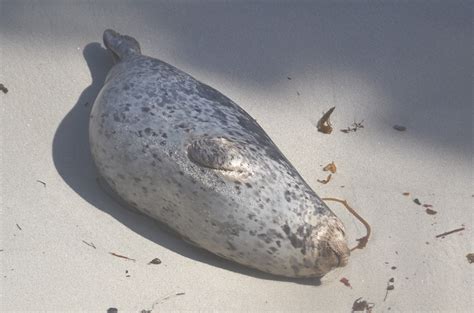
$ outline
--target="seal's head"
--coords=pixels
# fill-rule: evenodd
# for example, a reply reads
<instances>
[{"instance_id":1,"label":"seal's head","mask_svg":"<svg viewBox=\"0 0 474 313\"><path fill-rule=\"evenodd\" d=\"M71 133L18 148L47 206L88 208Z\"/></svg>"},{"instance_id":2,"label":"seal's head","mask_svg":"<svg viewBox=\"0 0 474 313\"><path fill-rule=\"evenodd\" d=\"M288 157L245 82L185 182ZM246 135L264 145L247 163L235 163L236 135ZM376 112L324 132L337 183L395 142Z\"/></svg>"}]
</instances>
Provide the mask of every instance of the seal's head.
<instances>
[{"instance_id":1,"label":"seal's head","mask_svg":"<svg viewBox=\"0 0 474 313\"><path fill-rule=\"evenodd\" d=\"M138 41L134 38L126 35L122 35L115 31L111 29L104 30L103 38L104 44L112 53L115 62L118 62L130 56L134 55L141 54L141 50Z\"/></svg>"},{"instance_id":2,"label":"seal's head","mask_svg":"<svg viewBox=\"0 0 474 313\"><path fill-rule=\"evenodd\" d=\"M312 236L311 240L318 243L313 253L317 253L318 257L314 266L324 274L337 267L344 267L348 262L350 254L350 249L348 248L343 225L338 218L334 217L329 219L326 226Z\"/></svg>"}]
</instances>

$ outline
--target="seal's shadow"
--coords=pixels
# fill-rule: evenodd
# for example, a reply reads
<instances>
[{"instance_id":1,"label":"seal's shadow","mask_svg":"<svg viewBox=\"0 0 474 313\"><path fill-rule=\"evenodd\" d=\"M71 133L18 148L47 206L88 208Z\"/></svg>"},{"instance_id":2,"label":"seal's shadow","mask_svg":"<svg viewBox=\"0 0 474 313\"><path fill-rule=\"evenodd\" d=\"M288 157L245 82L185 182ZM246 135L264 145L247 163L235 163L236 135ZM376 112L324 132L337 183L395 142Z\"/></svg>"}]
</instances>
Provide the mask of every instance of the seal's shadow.
<instances>
[{"instance_id":1,"label":"seal's shadow","mask_svg":"<svg viewBox=\"0 0 474 313\"><path fill-rule=\"evenodd\" d=\"M320 279L287 279L260 272L220 258L204 250L190 245L186 243L164 225L124 207L109 196L98 184L98 175L90 153L88 138L89 112L104 82L107 73L113 65L111 55L98 43L89 43L82 52L92 76L92 83L81 94L76 104L61 122L55 133L53 144L53 158L56 169L66 183L84 199L97 208L112 216L118 221L142 236L162 246L188 258L232 271L262 279L296 282L295 283L317 286L321 284Z\"/></svg>"}]
</instances>

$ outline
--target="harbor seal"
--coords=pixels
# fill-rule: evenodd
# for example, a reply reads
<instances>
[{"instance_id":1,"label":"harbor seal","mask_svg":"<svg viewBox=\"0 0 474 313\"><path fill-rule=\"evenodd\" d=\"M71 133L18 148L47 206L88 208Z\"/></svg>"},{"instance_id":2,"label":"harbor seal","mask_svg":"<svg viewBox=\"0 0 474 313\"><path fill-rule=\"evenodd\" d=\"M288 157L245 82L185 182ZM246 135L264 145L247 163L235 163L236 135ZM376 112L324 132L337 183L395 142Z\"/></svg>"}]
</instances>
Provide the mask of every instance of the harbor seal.
<instances>
[{"instance_id":1,"label":"harbor seal","mask_svg":"<svg viewBox=\"0 0 474 313\"><path fill-rule=\"evenodd\" d=\"M343 266L348 262L349 254L343 225L304 180L254 119L238 105L218 91L163 61L142 55L138 40L107 29L103 37L105 46L110 50L116 63L110 71L91 111L89 133L91 152L99 173L122 200L143 213L168 225L186 240L219 256L268 273L289 277L321 277L335 267Z\"/></svg>"}]
</instances>

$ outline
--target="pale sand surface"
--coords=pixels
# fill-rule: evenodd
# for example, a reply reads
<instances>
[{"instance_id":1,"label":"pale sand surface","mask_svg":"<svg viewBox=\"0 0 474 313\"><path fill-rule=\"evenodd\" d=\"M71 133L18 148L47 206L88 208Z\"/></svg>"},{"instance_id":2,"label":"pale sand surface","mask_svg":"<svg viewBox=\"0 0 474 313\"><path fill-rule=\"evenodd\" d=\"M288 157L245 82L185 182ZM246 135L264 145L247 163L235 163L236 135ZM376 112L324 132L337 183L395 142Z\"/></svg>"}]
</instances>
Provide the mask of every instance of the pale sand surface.
<instances>
[{"instance_id":1,"label":"pale sand surface","mask_svg":"<svg viewBox=\"0 0 474 313\"><path fill-rule=\"evenodd\" d=\"M301 2L271 3L166 2L54 1L2 1L0 25L1 43L0 81L10 90L6 95L0 92L1 128L1 213L0 259L1 311L105 312L113 306L123 313L155 308L153 312L182 311L249 311L350 312L353 303L359 296L375 304L375 312L467 312L473 308L473 266L465 258L473 249L473 195L472 4L389 4L381 5L305 3ZM143 52L175 65L228 95L254 116L321 198L331 196L346 199L372 226L373 234L366 249L354 252L348 266L322 278L322 282L281 280L237 266L191 246L161 229L151 220L120 207L99 188L87 141L88 112L111 64L110 56L100 47L102 32L110 27L139 39ZM329 204L345 223L352 246L365 232L364 227L336 203ZM322 113L336 105L332 120L336 130L330 135L319 134L314 126ZM326 176L321 167L334 160L339 170L327 186L316 182ZM338 130L363 119L365 128L346 135ZM432 205L437 215L428 215L413 199ZM436 240L435 235L464 226L465 230ZM384 301L388 279L394 277L394 288ZM109 251L135 258L136 263L109 255ZM146 265L156 256L162 260L161 265ZM408 128L403 133L392 128L395 123ZM353 288L338 281L345 276ZM183 291L184 295L164 298ZM95 244L95 249L82 241Z\"/></svg>"}]
</instances>

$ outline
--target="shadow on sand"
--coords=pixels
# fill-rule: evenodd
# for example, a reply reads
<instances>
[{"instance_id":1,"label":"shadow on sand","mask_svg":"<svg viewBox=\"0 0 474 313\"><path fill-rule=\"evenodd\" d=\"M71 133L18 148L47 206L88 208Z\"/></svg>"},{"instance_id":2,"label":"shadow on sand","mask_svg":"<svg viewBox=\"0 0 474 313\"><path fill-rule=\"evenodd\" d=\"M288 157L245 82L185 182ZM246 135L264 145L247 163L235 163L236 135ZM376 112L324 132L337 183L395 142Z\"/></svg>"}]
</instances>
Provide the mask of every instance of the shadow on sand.
<instances>
[{"instance_id":1,"label":"shadow on sand","mask_svg":"<svg viewBox=\"0 0 474 313\"><path fill-rule=\"evenodd\" d=\"M113 65L111 55L98 43L90 43L84 49L83 54L92 76L92 83L81 94L77 102L71 110L64 118L55 133L53 144L53 158L56 169L66 183L84 199L97 208L112 216L118 221L142 236L162 246L188 258L232 271L262 279L285 281L301 284L317 286L321 284L319 279L288 279L271 275L236 264L218 257L204 250L190 245L181 240L173 231L166 226L134 211L128 209L111 198L98 184L98 175L90 153L88 138L88 124L90 109L102 86L108 72Z\"/></svg>"}]
</instances>

